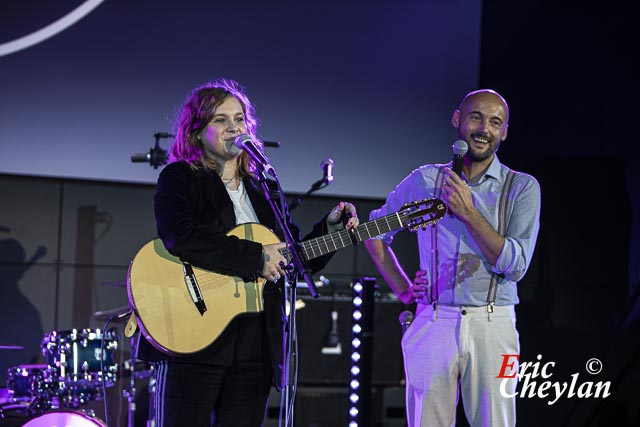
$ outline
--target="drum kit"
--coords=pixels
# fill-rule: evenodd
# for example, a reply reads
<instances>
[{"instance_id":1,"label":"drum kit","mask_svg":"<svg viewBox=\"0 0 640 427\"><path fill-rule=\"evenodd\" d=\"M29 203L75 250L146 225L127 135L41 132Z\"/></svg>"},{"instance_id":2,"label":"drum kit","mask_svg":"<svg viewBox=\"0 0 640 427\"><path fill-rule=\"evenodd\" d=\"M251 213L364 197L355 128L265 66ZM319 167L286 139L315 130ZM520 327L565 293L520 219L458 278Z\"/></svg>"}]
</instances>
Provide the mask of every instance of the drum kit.
<instances>
[{"instance_id":1,"label":"drum kit","mask_svg":"<svg viewBox=\"0 0 640 427\"><path fill-rule=\"evenodd\" d=\"M122 392L128 399L130 412L127 424L132 427L134 423L133 412L135 408L135 378L149 378L149 392L154 383L152 366L134 373L136 367L141 365L134 359L128 360L120 366L115 355L119 347L119 338L116 327L105 331L98 329L75 329L46 332L39 346L47 363L41 364L20 365L9 368L6 387L6 396L0 399L0 425L4 425L1 420L6 418L17 417L28 420L24 425L29 427L60 426L105 427L106 425L92 410L82 409L87 403L104 400L107 388L113 387L120 376L130 375L130 387ZM19 346L0 344L0 350L23 349ZM132 358L134 353L132 340Z\"/></svg>"}]
</instances>

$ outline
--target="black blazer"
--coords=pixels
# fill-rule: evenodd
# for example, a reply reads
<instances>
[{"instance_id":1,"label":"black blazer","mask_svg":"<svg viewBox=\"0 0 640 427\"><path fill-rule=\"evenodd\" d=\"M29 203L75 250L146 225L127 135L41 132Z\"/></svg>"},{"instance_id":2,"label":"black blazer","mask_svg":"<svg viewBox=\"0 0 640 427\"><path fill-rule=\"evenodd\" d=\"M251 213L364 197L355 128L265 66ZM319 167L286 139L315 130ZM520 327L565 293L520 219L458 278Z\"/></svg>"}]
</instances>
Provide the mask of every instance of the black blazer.
<instances>
[{"instance_id":1,"label":"black blazer","mask_svg":"<svg viewBox=\"0 0 640 427\"><path fill-rule=\"evenodd\" d=\"M176 162L168 165L162 170L158 179L154 200L155 212L158 234L169 252L195 266L220 273L237 276L249 280L253 279L262 265L262 244L225 235L237 225L233 204L222 181L216 173L202 169L194 171L184 162ZM270 346L276 384L279 389L283 364L285 315L283 281L277 284L267 282L263 289L264 309L263 316ZM212 363L230 357L231 350L227 344L238 322L234 320L214 343L200 352L186 356L170 356L156 350L145 339L141 339L138 347L138 358L145 360L169 360L192 361L196 363ZM258 182L251 177L244 177L243 183L260 223L274 231L283 242L284 236L277 226L277 222ZM304 239L320 236L327 233L326 214ZM322 269L334 253L309 261L312 273ZM288 210L286 216L293 237L299 239L300 230L291 220Z\"/></svg>"}]
</instances>

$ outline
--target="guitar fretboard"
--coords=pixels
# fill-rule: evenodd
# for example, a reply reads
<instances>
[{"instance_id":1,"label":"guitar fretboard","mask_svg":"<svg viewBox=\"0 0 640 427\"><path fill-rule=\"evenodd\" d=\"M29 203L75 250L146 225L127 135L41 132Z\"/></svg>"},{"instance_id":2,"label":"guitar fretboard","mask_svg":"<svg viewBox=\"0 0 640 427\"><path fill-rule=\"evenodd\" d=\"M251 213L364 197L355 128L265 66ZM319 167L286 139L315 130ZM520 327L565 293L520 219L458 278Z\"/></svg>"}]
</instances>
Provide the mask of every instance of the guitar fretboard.
<instances>
[{"instance_id":1,"label":"guitar fretboard","mask_svg":"<svg viewBox=\"0 0 640 427\"><path fill-rule=\"evenodd\" d=\"M310 260L365 240L385 233L394 230L403 226L402 217L400 213L397 212L362 224L351 230L344 229L316 238L305 241L301 243L303 255L306 260Z\"/></svg>"},{"instance_id":2,"label":"guitar fretboard","mask_svg":"<svg viewBox=\"0 0 640 427\"><path fill-rule=\"evenodd\" d=\"M299 243L301 247L301 256L307 261L385 233L399 228L406 227L415 231L419 228L425 229L428 225L436 223L446 213L446 207L441 200L433 198L405 204L400 211L376 219L359 225L355 228L350 230L345 229ZM287 249L281 249L280 253L285 257Z\"/></svg>"}]
</instances>

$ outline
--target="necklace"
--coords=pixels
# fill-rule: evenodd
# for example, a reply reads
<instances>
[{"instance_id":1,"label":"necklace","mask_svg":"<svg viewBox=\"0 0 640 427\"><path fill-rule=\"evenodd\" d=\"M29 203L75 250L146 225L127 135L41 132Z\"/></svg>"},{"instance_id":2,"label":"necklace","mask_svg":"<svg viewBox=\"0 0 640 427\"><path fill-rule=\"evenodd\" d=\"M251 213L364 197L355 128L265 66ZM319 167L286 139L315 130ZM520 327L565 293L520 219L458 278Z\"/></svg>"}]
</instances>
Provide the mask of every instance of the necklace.
<instances>
[{"instance_id":1,"label":"necklace","mask_svg":"<svg viewBox=\"0 0 640 427\"><path fill-rule=\"evenodd\" d=\"M236 176L229 178L225 178L221 177L221 179L226 188L227 187L232 183L237 180L237 176Z\"/></svg>"}]
</instances>

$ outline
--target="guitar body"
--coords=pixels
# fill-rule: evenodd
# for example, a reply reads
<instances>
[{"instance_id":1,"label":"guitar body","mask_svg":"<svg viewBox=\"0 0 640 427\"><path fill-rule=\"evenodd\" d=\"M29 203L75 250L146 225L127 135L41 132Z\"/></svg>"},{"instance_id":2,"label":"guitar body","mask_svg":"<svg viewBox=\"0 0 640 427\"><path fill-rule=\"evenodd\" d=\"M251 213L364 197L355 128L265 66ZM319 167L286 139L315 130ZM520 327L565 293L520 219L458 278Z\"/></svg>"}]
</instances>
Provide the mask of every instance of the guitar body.
<instances>
[{"instance_id":1,"label":"guitar body","mask_svg":"<svg viewBox=\"0 0 640 427\"><path fill-rule=\"evenodd\" d=\"M180 259L168 253L160 239L154 239L143 246L137 253L131 263L128 274L127 289L130 304L134 311L141 331L152 345L160 351L174 355L184 355L197 352L207 347L220 335L233 318L243 313L260 313L263 309L262 291L265 281L262 277L258 282L244 282L241 278L214 273L203 269L191 267L207 309L202 315L196 306L185 283L184 264ZM230 231L228 235L265 244L279 243L279 239L273 232L259 224L250 223L239 225Z\"/></svg>"}]
</instances>

